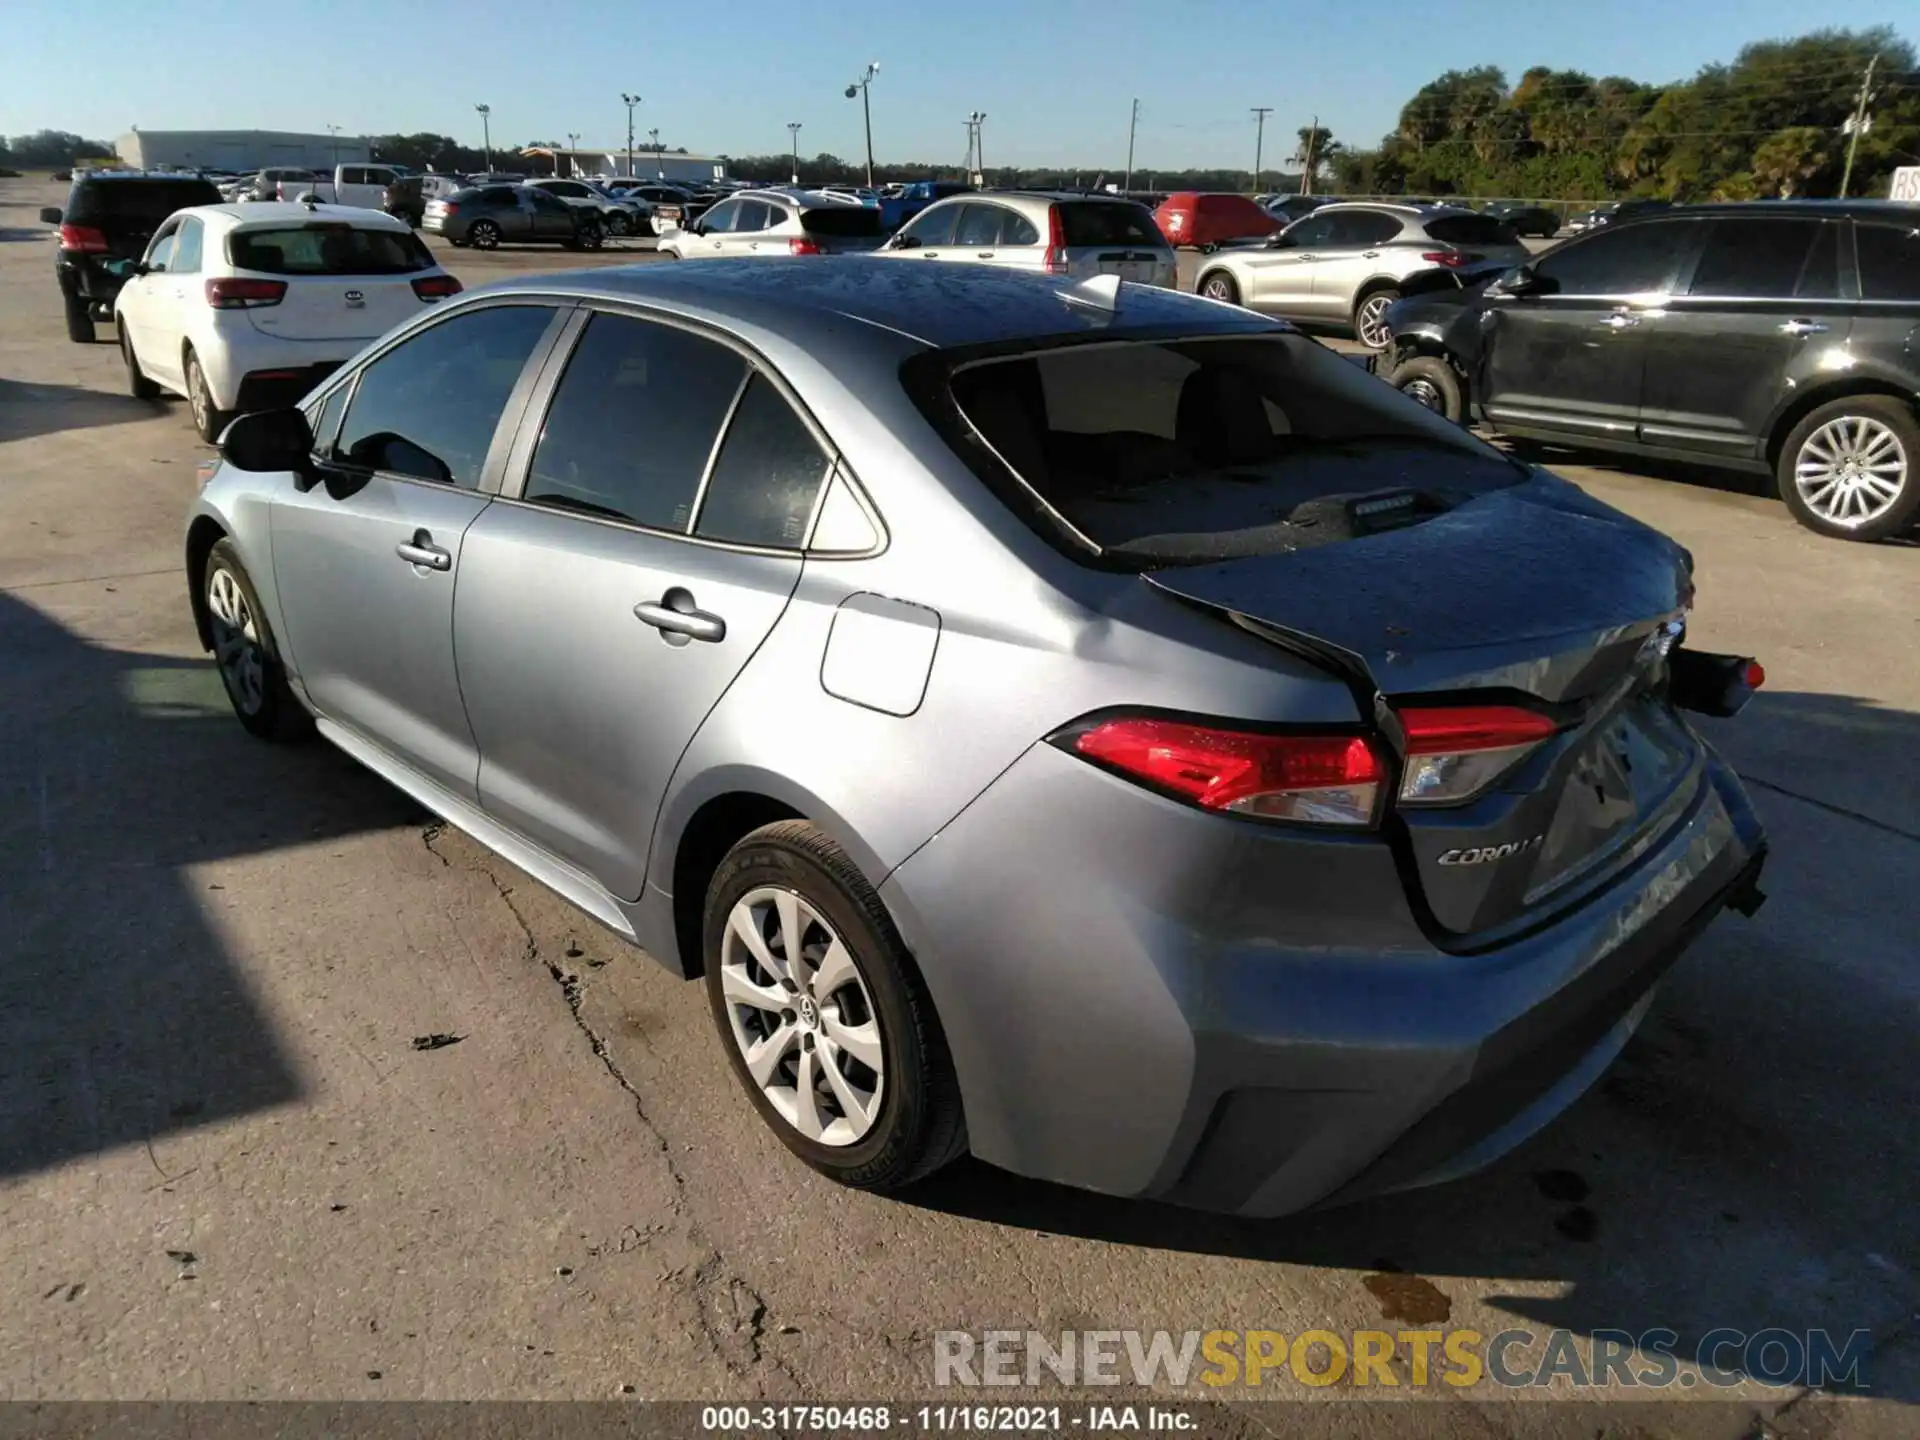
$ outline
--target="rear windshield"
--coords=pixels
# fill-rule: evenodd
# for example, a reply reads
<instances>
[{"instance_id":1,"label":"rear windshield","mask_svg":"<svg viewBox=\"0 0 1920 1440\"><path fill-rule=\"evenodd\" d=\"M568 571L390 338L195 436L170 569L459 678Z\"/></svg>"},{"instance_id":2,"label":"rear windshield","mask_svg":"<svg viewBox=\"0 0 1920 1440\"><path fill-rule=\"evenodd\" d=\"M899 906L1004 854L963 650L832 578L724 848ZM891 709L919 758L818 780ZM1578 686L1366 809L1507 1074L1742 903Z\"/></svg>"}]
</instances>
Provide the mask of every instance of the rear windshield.
<instances>
[{"instance_id":1,"label":"rear windshield","mask_svg":"<svg viewBox=\"0 0 1920 1440\"><path fill-rule=\"evenodd\" d=\"M1482 245L1505 245L1518 243L1516 234L1504 220L1491 214L1443 216L1428 220L1423 227L1431 238L1451 244Z\"/></svg>"},{"instance_id":2,"label":"rear windshield","mask_svg":"<svg viewBox=\"0 0 1920 1440\"><path fill-rule=\"evenodd\" d=\"M1069 247L1127 244L1161 246L1166 243L1150 213L1143 207L1128 203L1069 203L1056 205L1054 213L1061 218L1064 242Z\"/></svg>"},{"instance_id":3,"label":"rear windshield","mask_svg":"<svg viewBox=\"0 0 1920 1440\"><path fill-rule=\"evenodd\" d=\"M159 180L129 179L91 179L76 187L67 218L76 223L96 223L103 220L127 220L154 226L182 208L221 203L219 192L211 182L201 179Z\"/></svg>"},{"instance_id":4,"label":"rear windshield","mask_svg":"<svg viewBox=\"0 0 1920 1440\"><path fill-rule=\"evenodd\" d=\"M881 214L877 208L848 206L811 209L801 212L801 223L803 230L810 234L843 238L861 238L878 237L883 233Z\"/></svg>"},{"instance_id":5,"label":"rear windshield","mask_svg":"<svg viewBox=\"0 0 1920 1440\"><path fill-rule=\"evenodd\" d=\"M1036 497L1104 555L1145 568L1279 552L1347 537L1333 512L1358 497L1412 493L1425 514L1520 480L1526 470L1458 427L1401 396L1350 361L1301 336L1280 335L1071 345L962 367L951 376L951 394L972 430L968 444L984 442Z\"/></svg>"},{"instance_id":6,"label":"rear windshield","mask_svg":"<svg viewBox=\"0 0 1920 1440\"><path fill-rule=\"evenodd\" d=\"M228 258L237 269L279 275L363 275L411 273L430 266L434 262L422 242L410 232L359 229L340 224L318 224L305 226L237 231L228 238Z\"/></svg>"}]
</instances>

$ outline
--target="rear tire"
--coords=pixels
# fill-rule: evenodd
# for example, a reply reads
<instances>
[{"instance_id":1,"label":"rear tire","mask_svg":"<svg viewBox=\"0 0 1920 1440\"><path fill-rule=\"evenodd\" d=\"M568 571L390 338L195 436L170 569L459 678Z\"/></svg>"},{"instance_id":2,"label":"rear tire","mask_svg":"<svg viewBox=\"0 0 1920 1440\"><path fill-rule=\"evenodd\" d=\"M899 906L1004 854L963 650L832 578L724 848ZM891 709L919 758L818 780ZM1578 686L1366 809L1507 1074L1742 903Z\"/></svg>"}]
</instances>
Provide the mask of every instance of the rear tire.
<instances>
[{"instance_id":1,"label":"rear tire","mask_svg":"<svg viewBox=\"0 0 1920 1440\"><path fill-rule=\"evenodd\" d=\"M575 243L581 250L596 251L601 248L604 240L604 233L598 224L589 224L581 227L577 234Z\"/></svg>"},{"instance_id":2,"label":"rear tire","mask_svg":"<svg viewBox=\"0 0 1920 1440\"><path fill-rule=\"evenodd\" d=\"M1386 325L1384 317L1387 309L1402 297L1398 289L1386 288L1368 292L1357 301L1353 311L1352 322L1355 338L1371 350L1383 350L1391 340L1391 329Z\"/></svg>"},{"instance_id":3,"label":"rear tire","mask_svg":"<svg viewBox=\"0 0 1920 1440\"><path fill-rule=\"evenodd\" d=\"M478 220L469 227L468 240L475 249L488 250L496 249L500 243L501 233L497 224L489 220Z\"/></svg>"},{"instance_id":4,"label":"rear tire","mask_svg":"<svg viewBox=\"0 0 1920 1440\"><path fill-rule=\"evenodd\" d=\"M929 995L881 899L837 843L806 821L784 821L753 831L731 850L708 883L703 922L704 981L722 1046L757 1112L795 1156L840 1184L871 1191L896 1190L952 1161L967 1148L961 1098L952 1060ZM747 1057L751 1050L765 1080L756 1079ZM788 974L788 952L798 950L798 965Z\"/></svg>"},{"instance_id":5,"label":"rear tire","mask_svg":"<svg viewBox=\"0 0 1920 1440\"><path fill-rule=\"evenodd\" d=\"M140 366L130 337L123 323L117 322L119 347L121 351L126 371L129 392L132 397L141 400L154 400L159 398L161 390L158 384L146 376Z\"/></svg>"},{"instance_id":6,"label":"rear tire","mask_svg":"<svg viewBox=\"0 0 1920 1440\"><path fill-rule=\"evenodd\" d=\"M611 212L604 219L605 232L610 236L618 238L627 236L631 231L631 227L628 217L622 212Z\"/></svg>"},{"instance_id":7,"label":"rear tire","mask_svg":"<svg viewBox=\"0 0 1920 1440\"><path fill-rule=\"evenodd\" d=\"M185 379L188 398L195 426L202 439L210 443L217 443L221 434L233 418L234 412L220 409L216 405L197 355L190 347L185 354Z\"/></svg>"},{"instance_id":8,"label":"rear tire","mask_svg":"<svg viewBox=\"0 0 1920 1440\"><path fill-rule=\"evenodd\" d=\"M1920 425L1911 406L1893 396L1871 394L1847 397L1813 409L1793 428L1780 448L1775 473L1781 498L1798 522L1819 534L1857 541L1874 541L1904 533L1920 514Z\"/></svg>"},{"instance_id":9,"label":"rear tire","mask_svg":"<svg viewBox=\"0 0 1920 1440\"><path fill-rule=\"evenodd\" d=\"M1383 376L1388 384L1434 413L1456 423L1462 423L1464 412L1462 388L1459 376L1444 358L1428 355L1415 355Z\"/></svg>"},{"instance_id":10,"label":"rear tire","mask_svg":"<svg viewBox=\"0 0 1920 1440\"><path fill-rule=\"evenodd\" d=\"M237 718L249 734L278 743L301 739L313 731L312 717L291 690L256 594L232 541L222 538L211 547L200 583L216 664Z\"/></svg>"},{"instance_id":11,"label":"rear tire","mask_svg":"<svg viewBox=\"0 0 1920 1440\"><path fill-rule=\"evenodd\" d=\"M1217 270L1202 276L1196 283L1196 292L1208 298L1235 305L1240 305L1240 293L1237 283L1230 274L1223 270Z\"/></svg>"},{"instance_id":12,"label":"rear tire","mask_svg":"<svg viewBox=\"0 0 1920 1440\"><path fill-rule=\"evenodd\" d=\"M64 297L66 326L69 340L75 343L92 344L96 338L95 327L88 301L84 297L72 292L65 292Z\"/></svg>"}]
</instances>

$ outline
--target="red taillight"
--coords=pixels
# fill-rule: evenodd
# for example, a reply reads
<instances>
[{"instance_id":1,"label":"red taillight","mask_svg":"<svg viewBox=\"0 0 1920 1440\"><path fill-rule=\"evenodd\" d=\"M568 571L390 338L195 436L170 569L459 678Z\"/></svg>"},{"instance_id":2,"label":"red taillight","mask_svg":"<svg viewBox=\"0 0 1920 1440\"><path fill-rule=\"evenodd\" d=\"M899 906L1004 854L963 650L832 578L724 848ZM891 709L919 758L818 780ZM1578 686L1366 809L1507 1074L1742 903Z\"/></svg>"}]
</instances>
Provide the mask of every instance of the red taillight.
<instances>
[{"instance_id":1,"label":"red taillight","mask_svg":"<svg viewBox=\"0 0 1920 1440\"><path fill-rule=\"evenodd\" d=\"M1373 822L1384 768L1368 741L1358 736L1261 734L1145 717L1124 717L1096 723L1072 736L1074 752L1136 781L1209 809L1250 816L1326 825L1365 826Z\"/></svg>"},{"instance_id":2,"label":"red taillight","mask_svg":"<svg viewBox=\"0 0 1920 1440\"><path fill-rule=\"evenodd\" d=\"M1403 804L1456 804L1474 798L1560 727L1549 717L1516 706L1409 707L1399 713L1406 740L1407 763L1398 796Z\"/></svg>"},{"instance_id":3,"label":"red taillight","mask_svg":"<svg viewBox=\"0 0 1920 1440\"><path fill-rule=\"evenodd\" d=\"M417 297L424 301L448 297L460 293L463 287L460 281L451 275L441 274L412 279L411 284Z\"/></svg>"},{"instance_id":4,"label":"red taillight","mask_svg":"<svg viewBox=\"0 0 1920 1440\"><path fill-rule=\"evenodd\" d=\"M63 223L58 228L59 241L62 248L72 251L87 253L98 253L107 251L109 247L103 231L93 227Z\"/></svg>"},{"instance_id":5,"label":"red taillight","mask_svg":"<svg viewBox=\"0 0 1920 1440\"><path fill-rule=\"evenodd\" d=\"M1445 251L1443 252L1423 252L1421 258L1425 261L1450 268L1459 268L1467 263L1467 255L1457 251Z\"/></svg>"},{"instance_id":6,"label":"red taillight","mask_svg":"<svg viewBox=\"0 0 1920 1440\"><path fill-rule=\"evenodd\" d=\"M1043 270L1049 274L1063 275L1069 273L1070 266L1066 253L1066 242L1064 234L1064 224L1061 208L1057 205L1049 207L1049 232L1048 245L1043 258Z\"/></svg>"},{"instance_id":7,"label":"red taillight","mask_svg":"<svg viewBox=\"0 0 1920 1440\"><path fill-rule=\"evenodd\" d=\"M458 203L450 201L442 202L442 215L450 217L459 213L461 207Z\"/></svg>"},{"instance_id":8,"label":"red taillight","mask_svg":"<svg viewBox=\"0 0 1920 1440\"><path fill-rule=\"evenodd\" d=\"M1757 691L1765 685L1766 673L1763 666L1756 660L1748 660L1744 668L1742 677L1748 689Z\"/></svg>"},{"instance_id":9,"label":"red taillight","mask_svg":"<svg viewBox=\"0 0 1920 1440\"><path fill-rule=\"evenodd\" d=\"M793 237L788 240L788 254L793 255L817 255L822 253L820 247L813 240L803 237Z\"/></svg>"},{"instance_id":10,"label":"red taillight","mask_svg":"<svg viewBox=\"0 0 1920 1440\"><path fill-rule=\"evenodd\" d=\"M259 308L277 305L282 301L288 288L286 282L260 279L227 277L208 279L204 284L206 299L212 308L225 310Z\"/></svg>"}]
</instances>

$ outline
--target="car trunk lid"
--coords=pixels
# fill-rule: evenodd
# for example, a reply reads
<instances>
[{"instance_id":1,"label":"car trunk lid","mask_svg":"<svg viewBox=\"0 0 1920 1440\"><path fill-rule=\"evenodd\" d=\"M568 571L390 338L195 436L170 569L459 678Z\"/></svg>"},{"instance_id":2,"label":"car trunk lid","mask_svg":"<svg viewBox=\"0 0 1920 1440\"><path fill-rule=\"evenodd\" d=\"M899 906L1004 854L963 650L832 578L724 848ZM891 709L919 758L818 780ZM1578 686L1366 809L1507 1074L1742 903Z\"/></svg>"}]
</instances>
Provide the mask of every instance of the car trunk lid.
<instances>
[{"instance_id":1,"label":"car trunk lid","mask_svg":"<svg viewBox=\"0 0 1920 1440\"><path fill-rule=\"evenodd\" d=\"M1512 763L1489 787L1457 804L1396 803L1387 831L1405 850L1426 905L1438 927L1456 936L1473 936L1551 908L1627 863L1685 799L1700 766L1701 745L1664 697L1664 660L1690 595L1685 553L1656 532L1594 504L1559 482L1541 479L1478 497L1416 524L1314 548L1148 572L1148 582L1328 667L1346 679L1364 715L1376 716L1389 749L1406 749L1404 717L1435 707L1513 706L1547 715L1557 727L1547 738L1515 751Z\"/></svg>"}]
</instances>

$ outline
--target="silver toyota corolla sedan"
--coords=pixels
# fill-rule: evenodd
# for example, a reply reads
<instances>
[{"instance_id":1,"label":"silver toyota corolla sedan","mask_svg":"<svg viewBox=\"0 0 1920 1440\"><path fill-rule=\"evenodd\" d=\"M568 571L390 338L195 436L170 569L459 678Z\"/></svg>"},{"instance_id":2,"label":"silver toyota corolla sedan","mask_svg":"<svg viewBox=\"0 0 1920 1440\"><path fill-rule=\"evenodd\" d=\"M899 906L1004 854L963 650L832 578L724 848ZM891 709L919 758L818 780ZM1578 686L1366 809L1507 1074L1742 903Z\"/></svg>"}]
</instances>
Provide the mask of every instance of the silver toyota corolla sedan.
<instances>
[{"instance_id":1,"label":"silver toyota corolla sedan","mask_svg":"<svg viewBox=\"0 0 1920 1440\"><path fill-rule=\"evenodd\" d=\"M1725 904L1752 912L1765 838L1737 780L1681 713L1736 710L1761 677L1750 662L1685 646L1692 562L1673 542L1441 420L1280 322L1163 289L963 268L824 259L697 262L539 276L464 295L384 338L295 409L236 420L185 536L193 610L244 727L266 738L318 733L707 992L720 1037L748 1099L793 1153L843 1183L890 1189L962 1154L1070 1185L1254 1215L1456 1175L1501 1153L1562 1109L1619 1051L1667 964Z\"/></svg>"}]
</instances>

